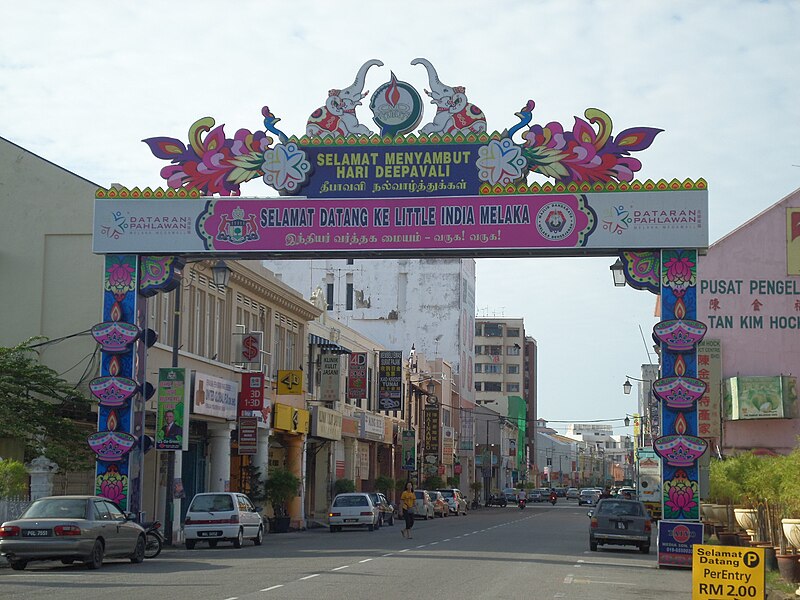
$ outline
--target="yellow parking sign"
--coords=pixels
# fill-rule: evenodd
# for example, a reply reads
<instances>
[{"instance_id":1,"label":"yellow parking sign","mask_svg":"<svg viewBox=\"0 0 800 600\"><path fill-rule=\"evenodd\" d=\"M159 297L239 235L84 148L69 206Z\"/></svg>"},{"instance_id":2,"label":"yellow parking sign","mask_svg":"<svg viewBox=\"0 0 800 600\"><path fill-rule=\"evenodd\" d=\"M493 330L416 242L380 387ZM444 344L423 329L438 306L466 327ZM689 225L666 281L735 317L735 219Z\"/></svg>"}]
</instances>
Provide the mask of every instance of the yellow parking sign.
<instances>
[{"instance_id":1,"label":"yellow parking sign","mask_svg":"<svg viewBox=\"0 0 800 600\"><path fill-rule=\"evenodd\" d=\"M693 569L692 600L736 600L765 599L765 578L764 549L730 546L704 545L693 545Z\"/></svg>"}]
</instances>

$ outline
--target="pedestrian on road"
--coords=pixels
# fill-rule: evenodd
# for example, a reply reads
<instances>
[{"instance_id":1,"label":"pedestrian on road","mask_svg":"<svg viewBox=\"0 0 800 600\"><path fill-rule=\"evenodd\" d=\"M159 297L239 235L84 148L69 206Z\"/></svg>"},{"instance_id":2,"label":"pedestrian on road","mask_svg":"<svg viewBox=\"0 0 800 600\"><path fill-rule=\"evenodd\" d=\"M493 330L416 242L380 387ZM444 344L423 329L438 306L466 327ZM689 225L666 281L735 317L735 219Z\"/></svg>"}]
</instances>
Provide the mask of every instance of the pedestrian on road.
<instances>
[{"instance_id":1,"label":"pedestrian on road","mask_svg":"<svg viewBox=\"0 0 800 600\"><path fill-rule=\"evenodd\" d=\"M414 510L416 503L416 496L412 482L408 481L406 484L406 488L401 495L401 507L403 511L403 516L405 520L405 529L401 530L401 535L407 539L412 539L411 530L414 524Z\"/></svg>"}]
</instances>

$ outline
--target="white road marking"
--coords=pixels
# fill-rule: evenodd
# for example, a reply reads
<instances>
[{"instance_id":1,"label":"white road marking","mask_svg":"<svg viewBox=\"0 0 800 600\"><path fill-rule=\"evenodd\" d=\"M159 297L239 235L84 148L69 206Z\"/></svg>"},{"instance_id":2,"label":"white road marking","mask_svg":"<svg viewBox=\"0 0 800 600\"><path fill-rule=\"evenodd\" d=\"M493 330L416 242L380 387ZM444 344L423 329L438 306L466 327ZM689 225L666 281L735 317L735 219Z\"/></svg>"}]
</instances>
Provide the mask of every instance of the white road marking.
<instances>
[{"instance_id":1,"label":"white road marking","mask_svg":"<svg viewBox=\"0 0 800 600\"><path fill-rule=\"evenodd\" d=\"M444 542L448 542L452 540L449 538L446 539L442 541Z\"/></svg>"},{"instance_id":2,"label":"white road marking","mask_svg":"<svg viewBox=\"0 0 800 600\"><path fill-rule=\"evenodd\" d=\"M563 583L568 584L569 584L573 583L574 577L574 575L572 574L568 574L564 579Z\"/></svg>"},{"instance_id":3,"label":"white road marking","mask_svg":"<svg viewBox=\"0 0 800 600\"><path fill-rule=\"evenodd\" d=\"M305 577L298 579L301 581L306 580L317 577L321 574L317 573L316 574L312 574Z\"/></svg>"},{"instance_id":4,"label":"white road marking","mask_svg":"<svg viewBox=\"0 0 800 600\"><path fill-rule=\"evenodd\" d=\"M360 564L363 563L369 562L373 560L372 558L369 558L359 561Z\"/></svg>"},{"instance_id":5,"label":"white road marking","mask_svg":"<svg viewBox=\"0 0 800 600\"><path fill-rule=\"evenodd\" d=\"M270 591L283 587L283 584L278 584L280 585L275 585L261 590L259 590L263 592Z\"/></svg>"},{"instance_id":6,"label":"white road marking","mask_svg":"<svg viewBox=\"0 0 800 600\"><path fill-rule=\"evenodd\" d=\"M393 553L389 553L382 555L382 557L388 557L393 555Z\"/></svg>"},{"instance_id":7,"label":"white road marking","mask_svg":"<svg viewBox=\"0 0 800 600\"><path fill-rule=\"evenodd\" d=\"M404 550L400 550L399 553L409 552L407 551L410 549L402 549Z\"/></svg>"},{"instance_id":8,"label":"white road marking","mask_svg":"<svg viewBox=\"0 0 800 600\"><path fill-rule=\"evenodd\" d=\"M343 565L345 566L336 567L338 568L333 568L332 571L338 571L344 569L349 568L350 565Z\"/></svg>"},{"instance_id":9,"label":"white road marking","mask_svg":"<svg viewBox=\"0 0 800 600\"><path fill-rule=\"evenodd\" d=\"M424 544L423 545L419 545L415 548L423 548L427 545Z\"/></svg>"},{"instance_id":10,"label":"white road marking","mask_svg":"<svg viewBox=\"0 0 800 600\"><path fill-rule=\"evenodd\" d=\"M231 597L226 599L224 600L238 600L238 597Z\"/></svg>"},{"instance_id":11,"label":"white road marking","mask_svg":"<svg viewBox=\"0 0 800 600\"><path fill-rule=\"evenodd\" d=\"M431 542L430 544L431 546L434 545L438 544L440 542L436 541L435 542Z\"/></svg>"}]
</instances>

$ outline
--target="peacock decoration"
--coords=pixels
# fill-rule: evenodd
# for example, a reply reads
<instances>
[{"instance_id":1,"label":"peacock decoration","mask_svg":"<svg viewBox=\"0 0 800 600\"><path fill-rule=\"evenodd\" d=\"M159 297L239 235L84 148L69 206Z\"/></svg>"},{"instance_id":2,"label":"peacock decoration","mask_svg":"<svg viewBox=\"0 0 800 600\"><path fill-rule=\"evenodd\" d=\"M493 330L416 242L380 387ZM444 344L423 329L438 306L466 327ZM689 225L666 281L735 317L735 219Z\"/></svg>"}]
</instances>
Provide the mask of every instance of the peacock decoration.
<instances>
[{"instance_id":1,"label":"peacock decoration","mask_svg":"<svg viewBox=\"0 0 800 600\"><path fill-rule=\"evenodd\" d=\"M629 128L612 137L612 122L609 116L599 109L589 108L584 113L587 120L576 117L572 131L566 131L559 122L551 122L546 125L529 125L533 119L534 101L530 99L519 112L515 113L521 121L509 129L507 133L509 139L524 128L529 127L522 135L521 153L526 160L529 171L541 174L561 182L607 182L613 180L629 182L642 165L640 161L630 156L630 152L638 152L649 147L661 129L645 127Z\"/></svg>"},{"instance_id":2,"label":"peacock decoration","mask_svg":"<svg viewBox=\"0 0 800 600\"><path fill-rule=\"evenodd\" d=\"M239 129L231 140L225 137L224 125L216 126L213 117L204 117L193 123L189 130L189 146L172 137L154 137L143 140L157 158L169 160L172 164L161 169L160 173L170 187L176 189L182 187L198 189L205 195L240 196L240 184L264 175L264 156L274 141L266 132L272 133L284 144L288 141L288 137L274 126L280 120L274 116L268 106L263 106L262 111L266 131L251 132L246 129Z\"/></svg>"}]
</instances>

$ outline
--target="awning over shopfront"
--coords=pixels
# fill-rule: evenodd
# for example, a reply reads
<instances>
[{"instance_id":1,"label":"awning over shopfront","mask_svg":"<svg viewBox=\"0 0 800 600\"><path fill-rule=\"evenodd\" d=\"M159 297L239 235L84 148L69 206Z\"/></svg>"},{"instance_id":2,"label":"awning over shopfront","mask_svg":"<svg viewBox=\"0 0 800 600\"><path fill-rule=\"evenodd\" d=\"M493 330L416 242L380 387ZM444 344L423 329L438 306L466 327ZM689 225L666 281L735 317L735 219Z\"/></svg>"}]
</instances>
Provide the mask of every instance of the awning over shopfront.
<instances>
[{"instance_id":1,"label":"awning over shopfront","mask_svg":"<svg viewBox=\"0 0 800 600\"><path fill-rule=\"evenodd\" d=\"M352 354L351 350L327 339L313 334L309 334L309 344L319 346L322 350L336 354Z\"/></svg>"}]
</instances>

